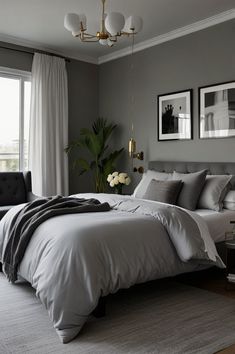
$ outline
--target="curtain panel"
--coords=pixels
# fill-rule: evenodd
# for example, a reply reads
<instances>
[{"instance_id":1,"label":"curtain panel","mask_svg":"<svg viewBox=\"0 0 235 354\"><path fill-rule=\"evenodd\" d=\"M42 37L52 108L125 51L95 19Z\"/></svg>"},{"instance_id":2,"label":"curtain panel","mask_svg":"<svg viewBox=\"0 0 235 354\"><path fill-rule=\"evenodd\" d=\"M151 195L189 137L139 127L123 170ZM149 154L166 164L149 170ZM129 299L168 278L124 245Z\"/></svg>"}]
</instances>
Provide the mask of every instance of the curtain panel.
<instances>
[{"instance_id":1,"label":"curtain panel","mask_svg":"<svg viewBox=\"0 0 235 354\"><path fill-rule=\"evenodd\" d=\"M32 172L32 185L34 193L41 196L48 196L60 194L63 195L68 195L68 159L64 150L68 143L68 90L66 66L64 59L39 53L35 53L33 61L32 72L30 121L29 144L29 168Z\"/></svg>"}]
</instances>

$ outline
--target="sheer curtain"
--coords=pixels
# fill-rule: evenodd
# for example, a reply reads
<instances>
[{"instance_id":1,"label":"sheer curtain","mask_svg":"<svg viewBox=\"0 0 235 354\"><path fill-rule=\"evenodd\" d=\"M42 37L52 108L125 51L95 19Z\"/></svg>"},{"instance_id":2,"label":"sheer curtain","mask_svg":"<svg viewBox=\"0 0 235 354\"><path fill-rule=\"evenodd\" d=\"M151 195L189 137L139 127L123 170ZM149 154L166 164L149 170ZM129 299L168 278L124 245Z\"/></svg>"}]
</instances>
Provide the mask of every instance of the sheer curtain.
<instances>
[{"instance_id":1,"label":"sheer curtain","mask_svg":"<svg viewBox=\"0 0 235 354\"><path fill-rule=\"evenodd\" d=\"M32 180L33 192L38 195L47 196L59 194L68 195L68 163L67 156L64 150L68 142L68 97L67 76L65 60L61 58L35 53L32 68L31 104L30 115L29 150L29 168L32 172Z\"/></svg>"}]
</instances>

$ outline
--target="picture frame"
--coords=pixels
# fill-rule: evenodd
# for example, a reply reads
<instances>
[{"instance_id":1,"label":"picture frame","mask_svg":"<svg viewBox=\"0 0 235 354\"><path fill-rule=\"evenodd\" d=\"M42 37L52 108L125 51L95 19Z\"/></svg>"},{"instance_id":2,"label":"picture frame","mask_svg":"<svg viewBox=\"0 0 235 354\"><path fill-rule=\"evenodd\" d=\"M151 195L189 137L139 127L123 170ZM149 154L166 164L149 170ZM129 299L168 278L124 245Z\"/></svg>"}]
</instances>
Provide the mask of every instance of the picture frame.
<instances>
[{"instance_id":1,"label":"picture frame","mask_svg":"<svg viewBox=\"0 0 235 354\"><path fill-rule=\"evenodd\" d=\"M158 126L157 133L158 141L183 140L189 140L193 139L193 129L192 106L192 89L182 91L174 92L166 94L158 95L157 100L158 106L157 111L158 109Z\"/></svg>"},{"instance_id":2,"label":"picture frame","mask_svg":"<svg viewBox=\"0 0 235 354\"><path fill-rule=\"evenodd\" d=\"M235 81L230 81L228 82L215 84L213 85L200 87L198 92L199 102L199 139L220 138L226 138L235 136Z\"/></svg>"}]
</instances>

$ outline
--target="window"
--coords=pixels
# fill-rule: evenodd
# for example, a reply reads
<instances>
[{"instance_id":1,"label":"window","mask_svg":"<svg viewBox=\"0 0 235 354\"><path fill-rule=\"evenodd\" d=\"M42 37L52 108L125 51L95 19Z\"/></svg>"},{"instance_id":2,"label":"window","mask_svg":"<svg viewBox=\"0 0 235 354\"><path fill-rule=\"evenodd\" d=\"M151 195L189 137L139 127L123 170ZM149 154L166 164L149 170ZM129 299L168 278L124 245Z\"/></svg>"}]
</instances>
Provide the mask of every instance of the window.
<instances>
[{"instance_id":1,"label":"window","mask_svg":"<svg viewBox=\"0 0 235 354\"><path fill-rule=\"evenodd\" d=\"M30 77L30 73L0 67L0 172L26 170L28 169L28 149L29 127L30 105L31 86Z\"/></svg>"}]
</instances>

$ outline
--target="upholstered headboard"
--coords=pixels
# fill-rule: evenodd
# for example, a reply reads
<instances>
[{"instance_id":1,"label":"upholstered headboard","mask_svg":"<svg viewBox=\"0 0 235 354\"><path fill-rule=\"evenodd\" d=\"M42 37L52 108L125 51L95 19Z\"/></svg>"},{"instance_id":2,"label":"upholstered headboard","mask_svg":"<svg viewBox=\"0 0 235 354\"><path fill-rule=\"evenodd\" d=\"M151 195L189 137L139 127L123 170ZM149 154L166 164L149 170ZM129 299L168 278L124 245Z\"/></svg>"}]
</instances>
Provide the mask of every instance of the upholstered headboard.
<instances>
[{"instance_id":1,"label":"upholstered headboard","mask_svg":"<svg viewBox=\"0 0 235 354\"><path fill-rule=\"evenodd\" d=\"M183 173L187 173L196 172L204 169L208 169L208 173L218 175L223 174L229 174L234 176L231 181L232 187L235 191L235 163L231 162L225 163L227 162L180 162L172 161L174 162L168 161L150 161L148 165L149 169L158 171L163 172L171 172L175 171Z\"/></svg>"}]
</instances>

